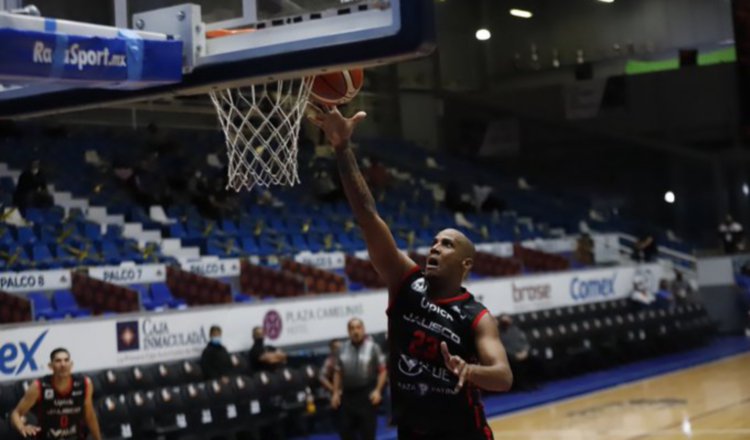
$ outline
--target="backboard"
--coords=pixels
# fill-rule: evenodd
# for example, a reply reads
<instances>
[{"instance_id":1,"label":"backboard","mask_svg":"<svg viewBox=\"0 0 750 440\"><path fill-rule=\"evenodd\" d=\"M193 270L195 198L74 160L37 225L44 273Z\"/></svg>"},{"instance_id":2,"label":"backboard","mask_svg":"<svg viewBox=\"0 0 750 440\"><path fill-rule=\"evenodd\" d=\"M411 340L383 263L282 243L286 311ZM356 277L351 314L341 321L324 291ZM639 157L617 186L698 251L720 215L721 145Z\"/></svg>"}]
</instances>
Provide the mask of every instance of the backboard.
<instances>
[{"instance_id":1,"label":"backboard","mask_svg":"<svg viewBox=\"0 0 750 440\"><path fill-rule=\"evenodd\" d=\"M433 0L195 0L188 5L182 0L111 0L96 2L85 0L40 0L36 1L4 0L5 9L22 8L32 3L38 7L43 18L0 16L0 32L21 22L27 30L34 31L30 38L59 29L80 29L82 36L124 39L128 55L139 63L136 70L130 61L122 74L126 78L118 83L100 84L94 75L65 82L58 66L57 76L34 78L26 83L17 76L6 76L0 68L0 104L0 117L27 117L158 97L202 94L214 90L304 76L349 67L365 67L390 63L426 55L434 48ZM161 78L156 68L152 79L131 82L136 73L148 72L149 67L174 55L164 52L155 59L147 58L149 45L170 47L169 42L181 44L181 74ZM217 38L207 38L212 32L220 29L240 29L251 30ZM51 40L49 52L59 54L59 64L63 64L63 50L55 50Z\"/></svg>"}]
</instances>

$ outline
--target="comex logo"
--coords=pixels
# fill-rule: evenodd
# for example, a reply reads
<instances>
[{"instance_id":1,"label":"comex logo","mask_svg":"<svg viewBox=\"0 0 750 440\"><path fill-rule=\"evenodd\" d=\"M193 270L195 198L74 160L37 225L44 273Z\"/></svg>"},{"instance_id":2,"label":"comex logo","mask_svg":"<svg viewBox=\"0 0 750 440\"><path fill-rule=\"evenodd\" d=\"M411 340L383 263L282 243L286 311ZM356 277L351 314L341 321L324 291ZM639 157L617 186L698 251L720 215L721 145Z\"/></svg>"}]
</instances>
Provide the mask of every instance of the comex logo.
<instances>
[{"instance_id":1,"label":"comex logo","mask_svg":"<svg viewBox=\"0 0 750 440\"><path fill-rule=\"evenodd\" d=\"M34 356L49 330L44 330L30 346L23 341L17 343L11 342L6 343L0 347L0 374L5 375L19 375L27 369L31 372L38 371L39 367L35 361Z\"/></svg>"},{"instance_id":2,"label":"comex logo","mask_svg":"<svg viewBox=\"0 0 750 440\"><path fill-rule=\"evenodd\" d=\"M614 273L611 277L603 278L599 278L588 280L582 280L577 277L574 277L570 286L570 294L573 299L577 301L583 301L589 299L607 297L613 296L615 293L615 284L617 273Z\"/></svg>"}]
</instances>

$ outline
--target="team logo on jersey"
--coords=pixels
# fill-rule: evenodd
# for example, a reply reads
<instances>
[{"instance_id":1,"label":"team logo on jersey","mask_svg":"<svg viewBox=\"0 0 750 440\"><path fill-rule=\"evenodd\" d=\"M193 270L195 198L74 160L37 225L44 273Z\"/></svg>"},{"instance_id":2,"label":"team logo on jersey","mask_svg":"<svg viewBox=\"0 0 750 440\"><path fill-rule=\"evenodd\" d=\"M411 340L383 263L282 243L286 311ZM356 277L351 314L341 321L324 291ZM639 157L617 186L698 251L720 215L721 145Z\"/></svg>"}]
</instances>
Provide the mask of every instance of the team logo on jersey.
<instances>
[{"instance_id":1,"label":"team logo on jersey","mask_svg":"<svg viewBox=\"0 0 750 440\"><path fill-rule=\"evenodd\" d=\"M77 427L74 425L67 428L55 429L49 429L47 434L53 438L68 438L77 434Z\"/></svg>"},{"instance_id":2,"label":"team logo on jersey","mask_svg":"<svg viewBox=\"0 0 750 440\"><path fill-rule=\"evenodd\" d=\"M465 314L461 313L461 309L458 305L454 305L452 308L453 311L458 315L459 315L460 319L465 320L467 319L467 316Z\"/></svg>"},{"instance_id":3,"label":"team logo on jersey","mask_svg":"<svg viewBox=\"0 0 750 440\"><path fill-rule=\"evenodd\" d=\"M427 289L427 282L425 278L421 277L417 279L411 284L411 289L420 293L425 293Z\"/></svg>"},{"instance_id":4,"label":"team logo on jersey","mask_svg":"<svg viewBox=\"0 0 750 440\"><path fill-rule=\"evenodd\" d=\"M47 400L53 400L55 396L54 390L52 389L45 389L44 394L44 399Z\"/></svg>"},{"instance_id":5,"label":"team logo on jersey","mask_svg":"<svg viewBox=\"0 0 750 440\"><path fill-rule=\"evenodd\" d=\"M402 354L399 361L398 366L400 371L405 375L411 377L417 376L422 373L422 369L420 365L418 360Z\"/></svg>"}]
</instances>

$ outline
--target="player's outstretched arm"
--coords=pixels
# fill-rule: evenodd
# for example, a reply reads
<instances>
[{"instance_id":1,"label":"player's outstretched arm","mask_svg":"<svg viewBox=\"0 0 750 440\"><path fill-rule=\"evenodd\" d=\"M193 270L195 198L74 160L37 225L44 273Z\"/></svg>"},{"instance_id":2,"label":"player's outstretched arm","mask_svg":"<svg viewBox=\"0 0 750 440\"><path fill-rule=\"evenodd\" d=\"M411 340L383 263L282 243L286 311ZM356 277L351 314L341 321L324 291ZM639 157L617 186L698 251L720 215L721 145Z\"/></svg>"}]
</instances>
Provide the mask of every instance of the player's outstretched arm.
<instances>
[{"instance_id":1,"label":"player's outstretched arm","mask_svg":"<svg viewBox=\"0 0 750 440\"><path fill-rule=\"evenodd\" d=\"M25 423L23 418L30 409L35 405L39 398L39 386L38 382L34 382L29 386L21 400L16 407L11 413L10 420L12 425L19 433L24 438L33 438L41 431L40 427L29 425Z\"/></svg>"},{"instance_id":2,"label":"player's outstretched arm","mask_svg":"<svg viewBox=\"0 0 750 440\"><path fill-rule=\"evenodd\" d=\"M101 440L102 438L97 416L93 404L93 395L94 393L92 381L87 377L85 377L86 385L86 394L84 404L84 413L85 421L94 440Z\"/></svg>"},{"instance_id":3,"label":"player's outstretched arm","mask_svg":"<svg viewBox=\"0 0 750 440\"><path fill-rule=\"evenodd\" d=\"M335 151L340 176L345 193L355 218L362 230L373 265L392 292L396 289L403 278L416 264L403 253L399 251L388 227L379 215L376 208L374 199L358 166L355 154L350 147L349 142L354 129L367 115L363 112L359 112L350 118L346 118L334 107L329 113L321 114L311 119L314 124L322 129Z\"/></svg>"}]
</instances>

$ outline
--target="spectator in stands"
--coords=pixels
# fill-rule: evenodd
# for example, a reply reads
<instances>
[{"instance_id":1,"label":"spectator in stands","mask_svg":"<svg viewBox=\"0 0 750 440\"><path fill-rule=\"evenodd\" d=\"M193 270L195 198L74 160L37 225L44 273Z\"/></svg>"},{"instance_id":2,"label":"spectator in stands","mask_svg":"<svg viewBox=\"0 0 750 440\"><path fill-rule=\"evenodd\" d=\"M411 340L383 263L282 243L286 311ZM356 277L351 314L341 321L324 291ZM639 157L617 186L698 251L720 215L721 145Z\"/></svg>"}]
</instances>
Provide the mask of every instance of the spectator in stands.
<instances>
[{"instance_id":1,"label":"spectator in stands","mask_svg":"<svg viewBox=\"0 0 750 440\"><path fill-rule=\"evenodd\" d=\"M210 329L210 341L204 349L201 358L201 365L204 375L207 380L216 379L221 379L227 383L232 370L232 364L230 355L226 348L221 344L222 330L218 325L213 325Z\"/></svg>"},{"instance_id":2,"label":"spectator in stands","mask_svg":"<svg viewBox=\"0 0 750 440\"><path fill-rule=\"evenodd\" d=\"M255 326L252 331L254 343L249 352L249 365L252 372L261 371L271 371L286 363L287 357L286 353L279 349L273 346L265 344L265 333L263 327Z\"/></svg>"},{"instance_id":3,"label":"spectator in stands","mask_svg":"<svg viewBox=\"0 0 750 440\"><path fill-rule=\"evenodd\" d=\"M575 259L582 264L586 266L590 266L594 264L594 242L592 238L588 233L583 233L578 239L576 244Z\"/></svg>"},{"instance_id":4,"label":"spectator in stands","mask_svg":"<svg viewBox=\"0 0 750 440\"><path fill-rule=\"evenodd\" d=\"M448 209L455 213L467 214L475 211L471 195L464 191L458 182L454 181L450 181L446 187L445 192L445 204Z\"/></svg>"},{"instance_id":5,"label":"spectator in stands","mask_svg":"<svg viewBox=\"0 0 750 440\"><path fill-rule=\"evenodd\" d=\"M650 307L654 303L655 299L653 294L649 290L645 282L639 281L634 282L633 291L630 296L629 299L634 308L638 310L644 309Z\"/></svg>"},{"instance_id":6,"label":"spectator in stands","mask_svg":"<svg viewBox=\"0 0 750 440\"><path fill-rule=\"evenodd\" d=\"M503 314L499 318L500 339L505 347L513 374L514 379L513 386L513 390L525 390L534 389L535 385L530 382L529 353L531 348L526 335L522 329L515 325L511 316L507 314Z\"/></svg>"},{"instance_id":7,"label":"spectator in stands","mask_svg":"<svg viewBox=\"0 0 750 440\"><path fill-rule=\"evenodd\" d=\"M19 177L13 197L13 203L24 215L27 208L47 208L53 206L53 199L51 195L48 191L46 177L44 173L41 169L40 161L35 159L31 161L28 167L23 171Z\"/></svg>"},{"instance_id":8,"label":"spectator in stands","mask_svg":"<svg viewBox=\"0 0 750 440\"><path fill-rule=\"evenodd\" d=\"M340 408L340 435L343 440L374 440L376 431L377 408L382 401L382 392L386 383L387 375L385 361L380 348L374 340L366 335L363 321L358 318L352 318L348 323L349 340L342 346L334 376L331 404L334 409Z\"/></svg>"},{"instance_id":9,"label":"spectator in stands","mask_svg":"<svg viewBox=\"0 0 750 440\"><path fill-rule=\"evenodd\" d=\"M658 250L658 246L655 238L652 234L648 233L635 243L632 257L634 261L641 262L652 262L656 260Z\"/></svg>"},{"instance_id":10,"label":"spectator in stands","mask_svg":"<svg viewBox=\"0 0 750 440\"><path fill-rule=\"evenodd\" d=\"M494 193L494 188L485 182L480 177L479 183L474 184L472 188L474 197L474 201L477 211L481 212L499 214L504 210L506 206L505 202Z\"/></svg>"},{"instance_id":11,"label":"spectator in stands","mask_svg":"<svg viewBox=\"0 0 750 440\"><path fill-rule=\"evenodd\" d=\"M318 170L313 176L313 191L315 196L320 202L333 203L341 199L342 195L341 191L329 170Z\"/></svg>"},{"instance_id":12,"label":"spectator in stands","mask_svg":"<svg viewBox=\"0 0 750 440\"><path fill-rule=\"evenodd\" d=\"M341 348L341 341L334 339L329 342L329 349L330 351L328 356L321 367L319 374L319 379L323 387L332 395L334 390L333 382L335 370L337 366L339 353Z\"/></svg>"},{"instance_id":13,"label":"spectator in stands","mask_svg":"<svg viewBox=\"0 0 750 440\"><path fill-rule=\"evenodd\" d=\"M657 307L664 308L669 308L673 306L675 302L675 299L669 287L669 281L665 279L661 279L659 283L658 289L654 297L654 303Z\"/></svg>"},{"instance_id":14,"label":"spectator in stands","mask_svg":"<svg viewBox=\"0 0 750 440\"><path fill-rule=\"evenodd\" d=\"M682 303L695 302L695 291L690 282L684 279L684 275L681 271L675 270L675 278L671 284L671 291L676 302Z\"/></svg>"},{"instance_id":15,"label":"spectator in stands","mask_svg":"<svg viewBox=\"0 0 750 440\"><path fill-rule=\"evenodd\" d=\"M718 230L722 240L724 251L727 254L734 254L743 248L742 243L744 232L742 225L734 220L730 214L727 214L725 220L719 225Z\"/></svg>"}]
</instances>

